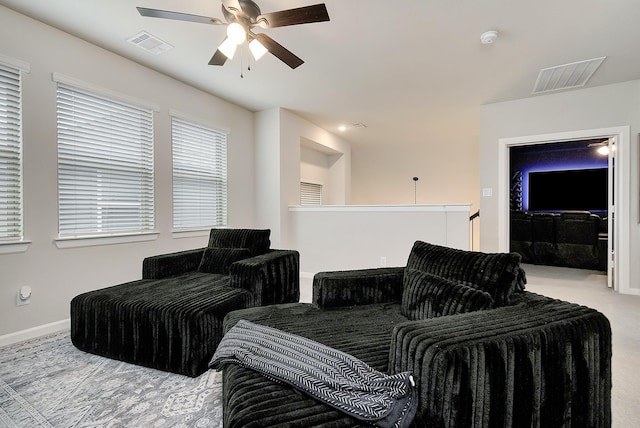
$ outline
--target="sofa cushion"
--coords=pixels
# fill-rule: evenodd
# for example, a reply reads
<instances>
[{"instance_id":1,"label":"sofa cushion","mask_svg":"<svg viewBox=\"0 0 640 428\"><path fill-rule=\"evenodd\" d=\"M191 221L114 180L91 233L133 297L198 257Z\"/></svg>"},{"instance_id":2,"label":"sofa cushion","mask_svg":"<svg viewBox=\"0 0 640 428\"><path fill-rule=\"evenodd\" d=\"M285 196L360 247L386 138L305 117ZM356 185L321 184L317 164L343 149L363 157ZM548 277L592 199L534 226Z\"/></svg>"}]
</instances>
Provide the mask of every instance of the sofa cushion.
<instances>
[{"instance_id":1,"label":"sofa cushion","mask_svg":"<svg viewBox=\"0 0 640 428\"><path fill-rule=\"evenodd\" d=\"M487 309L493 307L495 301L487 292L414 269L406 268L404 278L404 283L401 306L401 313L410 320L417 320Z\"/></svg>"},{"instance_id":2,"label":"sofa cushion","mask_svg":"<svg viewBox=\"0 0 640 428\"><path fill-rule=\"evenodd\" d=\"M270 245L270 229L211 229L209 238L208 247L217 248L248 248L252 255L259 255L268 252Z\"/></svg>"},{"instance_id":3,"label":"sofa cushion","mask_svg":"<svg viewBox=\"0 0 640 428\"><path fill-rule=\"evenodd\" d=\"M512 293L517 290L523 289L523 277L520 272L520 264L521 256L516 253L487 253L459 250L427 243L420 241L416 241L411 251L407 264L407 268L415 269L481 290L490 294L498 307L509 303Z\"/></svg>"},{"instance_id":4,"label":"sofa cushion","mask_svg":"<svg viewBox=\"0 0 640 428\"><path fill-rule=\"evenodd\" d=\"M209 247L204 250L201 262L197 270L198 272L202 272L229 275L230 267L234 262L248 258L252 256L251 252L245 248L209 248Z\"/></svg>"}]
</instances>

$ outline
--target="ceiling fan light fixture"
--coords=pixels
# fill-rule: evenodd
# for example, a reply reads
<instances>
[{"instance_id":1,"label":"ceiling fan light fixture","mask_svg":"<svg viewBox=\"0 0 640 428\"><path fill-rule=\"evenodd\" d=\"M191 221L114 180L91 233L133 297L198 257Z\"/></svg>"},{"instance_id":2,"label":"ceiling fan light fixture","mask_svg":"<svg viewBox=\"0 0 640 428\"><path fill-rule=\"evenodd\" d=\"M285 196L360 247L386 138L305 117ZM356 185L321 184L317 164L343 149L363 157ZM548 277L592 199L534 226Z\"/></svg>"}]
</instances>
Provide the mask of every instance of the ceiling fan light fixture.
<instances>
[{"instance_id":1,"label":"ceiling fan light fixture","mask_svg":"<svg viewBox=\"0 0 640 428\"><path fill-rule=\"evenodd\" d=\"M232 40L236 45L240 45L246 41L246 32L242 25L236 22L235 22L228 25L227 29L227 33L228 39Z\"/></svg>"},{"instance_id":2,"label":"ceiling fan light fixture","mask_svg":"<svg viewBox=\"0 0 640 428\"><path fill-rule=\"evenodd\" d=\"M224 16L224 21L217 18L164 10L139 7L137 9L141 16L201 23L212 25L227 26L227 36L210 59L208 65L223 66L227 59L232 59L238 46L258 38L258 42L252 43L252 54L256 60L268 52L294 70L305 62L266 34L262 33L255 35L251 30L257 26L267 29L320 22L330 21L326 6L322 3L262 14L260 8L254 0L222 0L222 12Z\"/></svg>"},{"instance_id":3,"label":"ceiling fan light fixture","mask_svg":"<svg viewBox=\"0 0 640 428\"><path fill-rule=\"evenodd\" d=\"M229 59L233 59L237 46L237 44L230 38L226 38L217 49Z\"/></svg>"},{"instance_id":4,"label":"ceiling fan light fixture","mask_svg":"<svg viewBox=\"0 0 640 428\"><path fill-rule=\"evenodd\" d=\"M262 56L268 52L267 48L261 43L256 39L253 39L249 44L249 48L255 60L258 61Z\"/></svg>"}]
</instances>

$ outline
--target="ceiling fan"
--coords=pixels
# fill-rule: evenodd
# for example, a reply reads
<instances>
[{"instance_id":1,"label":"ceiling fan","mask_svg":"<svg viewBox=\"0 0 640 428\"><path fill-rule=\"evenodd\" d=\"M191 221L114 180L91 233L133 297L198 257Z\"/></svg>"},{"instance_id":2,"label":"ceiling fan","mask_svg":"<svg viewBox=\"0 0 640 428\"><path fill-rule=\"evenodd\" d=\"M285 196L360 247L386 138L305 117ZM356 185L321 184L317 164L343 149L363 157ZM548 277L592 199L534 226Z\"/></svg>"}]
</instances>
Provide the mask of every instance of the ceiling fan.
<instances>
[{"instance_id":1,"label":"ceiling fan","mask_svg":"<svg viewBox=\"0 0 640 428\"><path fill-rule=\"evenodd\" d=\"M304 61L264 33L256 33L252 31L256 26L265 29L317 22L330 21L325 4L319 4L263 14L257 4L251 0L222 0L222 11L226 22L216 18L170 11L137 7L138 12L143 16L194 22L215 25L227 25L227 36L219 46L208 64L222 66L228 59L232 59L238 46L248 40L250 50L256 61L268 51L293 69L301 65Z\"/></svg>"}]
</instances>

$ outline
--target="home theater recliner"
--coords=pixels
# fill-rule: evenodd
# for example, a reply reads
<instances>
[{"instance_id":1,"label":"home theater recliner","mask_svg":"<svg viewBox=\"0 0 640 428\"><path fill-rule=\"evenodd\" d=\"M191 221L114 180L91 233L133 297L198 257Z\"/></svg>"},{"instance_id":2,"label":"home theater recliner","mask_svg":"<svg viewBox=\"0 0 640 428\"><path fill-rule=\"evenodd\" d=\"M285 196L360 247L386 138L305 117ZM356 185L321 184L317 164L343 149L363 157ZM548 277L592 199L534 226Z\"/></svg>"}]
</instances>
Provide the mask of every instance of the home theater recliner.
<instances>
[{"instance_id":1,"label":"home theater recliner","mask_svg":"<svg viewBox=\"0 0 640 428\"><path fill-rule=\"evenodd\" d=\"M592 309L524 291L525 277L518 254L490 254L452 249L416 241L405 267L317 273L313 283L313 304L296 303L244 309L230 312L225 319L224 330L229 331L240 319L274 328L313 340L347 353L367 363L374 369L391 375L408 371L413 373L418 393L417 413L411 427L609 427L611 423L611 329L607 317ZM228 364L223 369L224 427L350 427L368 425L363 422L240 365Z\"/></svg>"},{"instance_id":2,"label":"home theater recliner","mask_svg":"<svg viewBox=\"0 0 640 428\"><path fill-rule=\"evenodd\" d=\"M511 251L521 254L523 263L537 264L606 271L607 265L607 220L587 211L567 211L559 214L553 213L531 213L520 211L511 211L511 228L510 233Z\"/></svg>"},{"instance_id":3,"label":"home theater recliner","mask_svg":"<svg viewBox=\"0 0 640 428\"><path fill-rule=\"evenodd\" d=\"M223 318L231 310L278 303L290 303L299 301L299 255L297 251L270 249L270 230L236 229L211 229L208 247L145 258L143 262L142 279L77 295L71 302L71 341L80 350L118 360L194 377L206 372L208 363L223 335Z\"/></svg>"}]
</instances>

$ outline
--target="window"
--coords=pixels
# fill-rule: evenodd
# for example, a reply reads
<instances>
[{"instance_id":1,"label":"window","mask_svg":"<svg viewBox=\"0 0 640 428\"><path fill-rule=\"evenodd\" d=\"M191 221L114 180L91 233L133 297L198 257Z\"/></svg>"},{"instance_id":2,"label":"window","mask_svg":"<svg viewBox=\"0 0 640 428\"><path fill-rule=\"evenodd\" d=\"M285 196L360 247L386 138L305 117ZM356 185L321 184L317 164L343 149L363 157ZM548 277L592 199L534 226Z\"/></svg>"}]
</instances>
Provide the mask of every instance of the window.
<instances>
[{"instance_id":1,"label":"window","mask_svg":"<svg viewBox=\"0 0 640 428\"><path fill-rule=\"evenodd\" d=\"M301 205L322 205L322 184L317 184L305 182L300 182L300 201Z\"/></svg>"},{"instance_id":2,"label":"window","mask_svg":"<svg viewBox=\"0 0 640 428\"><path fill-rule=\"evenodd\" d=\"M173 228L178 229L193 229L226 226L227 222L227 133L207 128L172 116L173 200Z\"/></svg>"},{"instance_id":3,"label":"window","mask_svg":"<svg viewBox=\"0 0 640 428\"><path fill-rule=\"evenodd\" d=\"M0 63L0 242L19 241L23 239L22 193L22 159L21 112L21 70Z\"/></svg>"},{"instance_id":4,"label":"window","mask_svg":"<svg viewBox=\"0 0 640 428\"><path fill-rule=\"evenodd\" d=\"M57 99L58 154L59 232L61 238L68 237L99 236L151 232L154 228L153 125L153 109L131 105L58 81Z\"/></svg>"}]
</instances>

